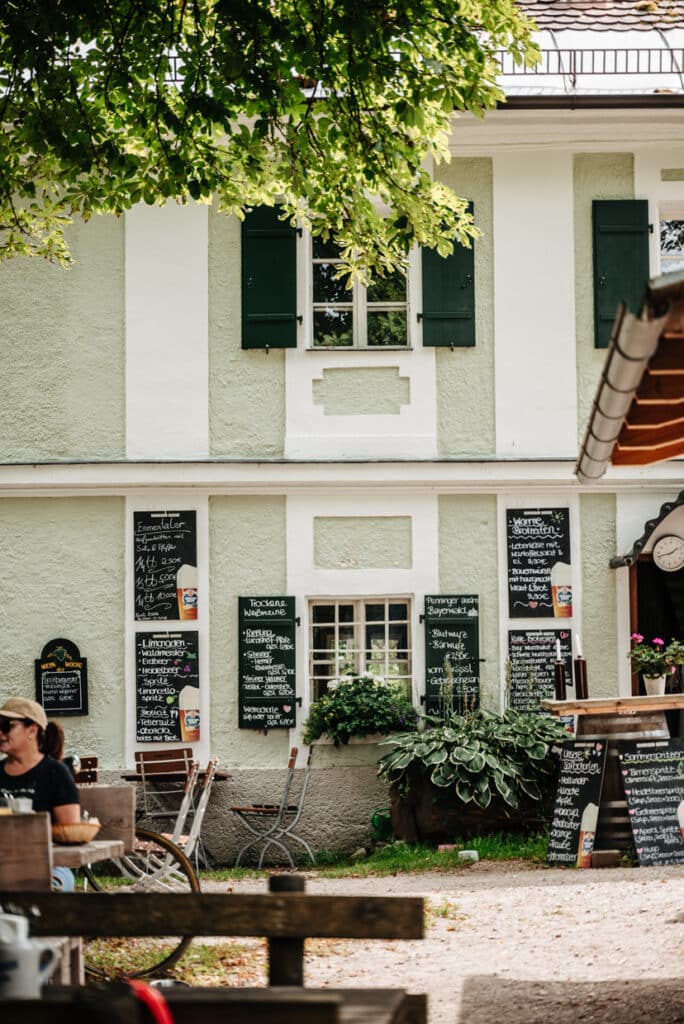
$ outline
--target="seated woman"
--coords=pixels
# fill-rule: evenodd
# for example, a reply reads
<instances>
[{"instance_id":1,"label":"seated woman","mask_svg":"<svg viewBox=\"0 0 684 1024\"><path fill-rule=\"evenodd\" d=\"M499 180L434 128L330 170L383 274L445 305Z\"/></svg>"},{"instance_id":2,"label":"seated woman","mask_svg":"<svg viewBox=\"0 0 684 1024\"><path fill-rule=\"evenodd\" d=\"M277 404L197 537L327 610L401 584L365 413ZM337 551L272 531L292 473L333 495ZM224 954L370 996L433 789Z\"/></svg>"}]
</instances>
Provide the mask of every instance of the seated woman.
<instances>
[{"instance_id":1,"label":"seated woman","mask_svg":"<svg viewBox=\"0 0 684 1024\"><path fill-rule=\"evenodd\" d=\"M0 763L0 792L10 797L26 797L32 801L34 811L48 811L54 823L74 823L80 821L80 806L77 788L67 767L58 760L63 746L63 731L54 723L48 723L44 709L39 703L25 698L9 698L0 709L0 755L6 755ZM73 875L67 868L54 868L54 888L64 891L74 889Z\"/></svg>"}]
</instances>

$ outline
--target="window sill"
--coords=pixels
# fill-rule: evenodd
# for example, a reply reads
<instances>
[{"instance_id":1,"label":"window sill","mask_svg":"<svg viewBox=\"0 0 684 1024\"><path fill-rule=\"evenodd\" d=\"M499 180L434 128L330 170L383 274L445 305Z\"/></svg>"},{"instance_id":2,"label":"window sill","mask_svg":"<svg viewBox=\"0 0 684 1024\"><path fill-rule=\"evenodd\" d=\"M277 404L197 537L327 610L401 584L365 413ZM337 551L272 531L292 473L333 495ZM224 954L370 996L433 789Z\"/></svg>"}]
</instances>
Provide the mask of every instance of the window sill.
<instances>
[{"instance_id":1,"label":"window sill","mask_svg":"<svg viewBox=\"0 0 684 1024\"><path fill-rule=\"evenodd\" d=\"M345 346L341 347L331 346L309 346L304 349L308 352L329 354L332 353L350 353L354 354L363 353L368 353L375 354L383 352L410 352L414 350L414 346L389 346L367 347L349 347Z\"/></svg>"}]
</instances>

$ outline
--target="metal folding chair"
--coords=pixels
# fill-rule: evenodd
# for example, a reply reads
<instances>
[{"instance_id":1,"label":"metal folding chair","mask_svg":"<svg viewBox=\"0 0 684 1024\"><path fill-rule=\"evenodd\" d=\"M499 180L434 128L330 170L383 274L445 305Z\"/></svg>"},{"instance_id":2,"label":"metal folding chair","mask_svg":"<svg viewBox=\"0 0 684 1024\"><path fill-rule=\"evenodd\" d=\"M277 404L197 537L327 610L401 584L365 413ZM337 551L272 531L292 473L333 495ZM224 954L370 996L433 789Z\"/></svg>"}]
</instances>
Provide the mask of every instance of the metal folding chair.
<instances>
[{"instance_id":1,"label":"metal folding chair","mask_svg":"<svg viewBox=\"0 0 684 1024\"><path fill-rule=\"evenodd\" d=\"M201 839L201 828L211 792L218 763L218 758L211 758L203 775L199 799L196 799L196 784L201 772L196 761L192 762L188 780L188 788L181 805L173 832L168 836L185 854L188 859L194 859L196 868L209 865L209 859ZM184 830L188 817L192 817L189 830Z\"/></svg>"},{"instance_id":2,"label":"metal folding chair","mask_svg":"<svg viewBox=\"0 0 684 1024\"><path fill-rule=\"evenodd\" d=\"M301 845L306 851L312 863L316 863L314 854L307 842L294 831L300 821L308 788L312 761L313 747L309 747L306 768L297 772L295 768L299 748L294 747L290 750L284 787L279 804L258 804L243 806L234 806L230 809L253 836L239 851L236 862L237 867L240 863L243 856L251 848L261 846L258 867L262 867L266 852L271 846L275 846L283 852L291 867L295 866L292 855L286 843L291 840Z\"/></svg>"},{"instance_id":3,"label":"metal folding chair","mask_svg":"<svg viewBox=\"0 0 684 1024\"><path fill-rule=\"evenodd\" d=\"M186 793L186 785L193 759L192 748L170 748L163 750L135 751L136 770L140 778L142 802L141 818L152 823L152 827L160 831L163 826L171 821L176 822Z\"/></svg>"}]
</instances>

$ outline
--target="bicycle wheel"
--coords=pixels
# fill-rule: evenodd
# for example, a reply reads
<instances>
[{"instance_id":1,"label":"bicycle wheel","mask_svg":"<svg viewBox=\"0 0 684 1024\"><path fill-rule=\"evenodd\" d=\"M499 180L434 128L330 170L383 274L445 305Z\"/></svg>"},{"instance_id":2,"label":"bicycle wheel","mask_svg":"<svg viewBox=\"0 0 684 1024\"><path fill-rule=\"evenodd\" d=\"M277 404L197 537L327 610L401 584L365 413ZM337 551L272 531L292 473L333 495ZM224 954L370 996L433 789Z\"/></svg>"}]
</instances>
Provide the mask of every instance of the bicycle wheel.
<instances>
[{"instance_id":1,"label":"bicycle wheel","mask_svg":"<svg viewBox=\"0 0 684 1024\"><path fill-rule=\"evenodd\" d=\"M200 892L200 883L192 864L180 848L165 836L142 828L135 830L135 850L95 870L90 864L83 869L88 882L95 891L117 892ZM192 936L127 939L125 943L113 948L106 940L87 940L85 948L85 966L88 973L97 977L143 977L160 973L175 964L192 942Z\"/></svg>"}]
</instances>

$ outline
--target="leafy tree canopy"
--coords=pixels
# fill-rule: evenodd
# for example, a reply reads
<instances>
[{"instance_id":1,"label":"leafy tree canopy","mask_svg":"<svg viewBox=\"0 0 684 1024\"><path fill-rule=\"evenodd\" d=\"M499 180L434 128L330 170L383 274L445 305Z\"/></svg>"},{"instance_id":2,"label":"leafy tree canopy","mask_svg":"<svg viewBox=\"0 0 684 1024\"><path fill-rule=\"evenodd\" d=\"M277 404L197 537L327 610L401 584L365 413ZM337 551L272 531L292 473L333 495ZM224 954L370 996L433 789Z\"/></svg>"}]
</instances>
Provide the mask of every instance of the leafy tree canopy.
<instances>
[{"instance_id":1,"label":"leafy tree canopy","mask_svg":"<svg viewBox=\"0 0 684 1024\"><path fill-rule=\"evenodd\" d=\"M496 51L506 49L520 62L535 60L530 24L512 0L5 0L0 11L0 256L35 254L64 262L70 258L62 231L72 215L125 211L137 202L217 201L224 211L239 213L252 204L282 202L289 217L297 216L317 234L337 236L348 268L363 274L401 265L410 246L418 242L447 254L456 235L466 244L475 231L462 199L430 177L425 163L448 160L448 139L453 111L483 112L503 97L496 85Z\"/></svg>"}]
</instances>

